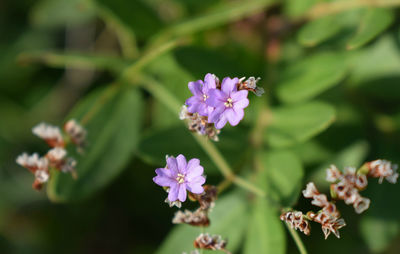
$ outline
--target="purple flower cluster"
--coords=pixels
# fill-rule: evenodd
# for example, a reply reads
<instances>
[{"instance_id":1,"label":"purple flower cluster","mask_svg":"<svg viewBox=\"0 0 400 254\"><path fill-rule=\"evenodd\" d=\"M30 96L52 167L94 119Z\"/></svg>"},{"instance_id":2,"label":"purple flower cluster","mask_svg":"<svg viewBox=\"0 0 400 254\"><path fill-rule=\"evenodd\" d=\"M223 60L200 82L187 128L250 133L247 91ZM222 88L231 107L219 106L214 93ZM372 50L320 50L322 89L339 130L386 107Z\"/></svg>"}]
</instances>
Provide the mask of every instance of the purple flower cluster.
<instances>
[{"instance_id":1,"label":"purple flower cluster","mask_svg":"<svg viewBox=\"0 0 400 254\"><path fill-rule=\"evenodd\" d=\"M179 202L184 202L187 197L187 190L192 193L196 194L200 194L204 192L204 190L202 186L205 182L205 177L202 175L204 170L200 163L199 159L194 158L187 162L185 157L183 155L179 155L175 158L171 156L167 157L167 164L165 168L157 168L155 172L158 175L153 178L153 180L155 183L163 187L167 187L168 195L167 202L173 205L176 201L180 206Z\"/></svg>"},{"instance_id":2,"label":"purple flower cluster","mask_svg":"<svg viewBox=\"0 0 400 254\"><path fill-rule=\"evenodd\" d=\"M255 85L258 80L252 77L247 80L236 78L232 79L228 77L224 78L221 84L218 78L213 74L208 73L205 77L204 81L200 80L193 82L189 82L188 86L193 96L186 100L187 110L190 114L197 114L203 117L207 117L207 123L213 123L216 129L222 129L228 121L232 126L236 126L244 118L244 110L249 104L248 95L248 91L252 91L259 95L264 91Z\"/></svg>"}]
</instances>

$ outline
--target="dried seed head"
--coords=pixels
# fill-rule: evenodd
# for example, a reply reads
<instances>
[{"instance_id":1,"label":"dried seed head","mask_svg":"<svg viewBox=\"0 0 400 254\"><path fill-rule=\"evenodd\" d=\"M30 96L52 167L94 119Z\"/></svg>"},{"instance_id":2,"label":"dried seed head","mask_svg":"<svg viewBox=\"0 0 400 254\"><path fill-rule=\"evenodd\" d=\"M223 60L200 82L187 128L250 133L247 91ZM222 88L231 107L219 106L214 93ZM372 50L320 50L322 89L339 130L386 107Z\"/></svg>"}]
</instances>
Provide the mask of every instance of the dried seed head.
<instances>
[{"instance_id":1,"label":"dried seed head","mask_svg":"<svg viewBox=\"0 0 400 254\"><path fill-rule=\"evenodd\" d=\"M195 239L194 243L194 247L199 249L216 250L221 250L227 252L225 253L230 253L225 249L228 241L221 239L223 238L219 235L211 235L207 233L204 234L202 233Z\"/></svg>"},{"instance_id":2,"label":"dried seed head","mask_svg":"<svg viewBox=\"0 0 400 254\"><path fill-rule=\"evenodd\" d=\"M180 211L176 212L174 217L172 221L172 223L177 224L189 224L195 226L202 226L206 227L209 226L210 220L209 220L207 212L199 208L196 211L192 212L188 210L183 211L185 212Z\"/></svg>"},{"instance_id":3,"label":"dried seed head","mask_svg":"<svg viewBox=\"0 0 400 254\"><path fill-rule=\"evenodd\" d=\"M86 131L75 119L71 119L64 124L64 130L68 135L73 143L78 147L78 151L84 147L85 145L87 132Z\"/></svg>"},{"instance_id":4,"label":"dried seed head","mask_svg":"<svg viewBox=\"0 0 400 254\"><path fill-rule=\"evenodd\" d=\"M367 163L367 165L369 169L369 176L379 178L379 183L382 183L384 177L388 182L393 183L393 184L397 182L397 179L399 175L397 172L397 165L393 164L389 161L385 160L377 160Z\"/></svg>"},{"instance_id":5,"label":"dried seed head","mask_svg":"<svg viewBox=\"0 0 400 254\"><path fill-rule=\"evenodd\" d=\"M314 196L319 195L319 193L314 183L313 182L309 182L306 187L306 189L302 191L304 197L307 198L314 198Z\"/></svg>"},{"instance_id":6,"label":"dried seed head","mask_svg":"<svg viewBox=\"0 0 400 254\"><path fill-rule=\"evenodd\" d=\"M354 210L355 208L356 213L360 214L364 211L368 209L370 204L370 199L359 196L358 197L353 204Z\"/></svg>"},{"instance_id":7,"label":"dried seed head","mask_svg":"<svg viewBox=\"0 0 400 254\"><path fill-rule=\"evenodd\" d=\"M202 116L197 113L192 113L188 112L187 107L183 105L179 116L181 120L186 120L188 125L188 129L193 132L195 132L200 135L206 136L212 140L215 141L219 141L218 135L220 132L220 130L216 129L213 123L209 123L208 121L208 117L206 116Z\"/></svg>"},{"instance_id":8,"label":"dried seed head","mask_svg":"<svg viewBox=\"0 0 400 254\"><path fill-rule=\"evenodd\" d=\"M287 223L293 228L302 232L307 235L309 235L311 230L309 223L306 219L302 212L298 211L291 211L281 214L280 218L281 220L286 222Z\"/></svg>"},{"instance_id":9,"label":"dried seed head","mask_svg":"<svg viewBox=\"0 0 400 254\"><path fill-rule=\"evenodd\" d=\"M245 79L247 78L243 77L240 80L239 78L238 90L247 90L252 92L257 96L261 96L265 92L263 88L257 86L257 82L262 78L258 77L258 78L253 77L249 77L246 81Z\"/></svg>"},{"instance_id":10,"label":"dried seed head","mask_svg":"<svg viewBox=\"0 0 400 254\"><path fill-rule=\"evenodd\" d=\"M209 210L213 208L215 204L215 200L217 199L218 191L217 187L210 185L204 185L203 188L204 188L204 192L201 194L196 194L189 192L189 197L193 200L194 200L198 201L202 210Z\"/></svg>"},{"instance_id":11,"label":"dried seed head","mask_svg":"<svg viewBox=\"0 0 400 254\"><path fill-rule=\"evenodd\" d=\"M64 141L59 128L55 126L49 125L45 123L41 123L32 128L33 135L34 134L39 137L46 141L47 144L51 147L64 147Z\"/></svg>"},{"instance_id":12,"label":"dried seed head","mask_svg":"<svg viewBox=\"0 0 400 254\"><path fill-rule=\"evenodd\" d=\"M337 181L341 178L342 174L341 173L337 168L335 165L332 165L326 170L327 172L326 180L333 183Z\"/></svg>"}]
</instances>

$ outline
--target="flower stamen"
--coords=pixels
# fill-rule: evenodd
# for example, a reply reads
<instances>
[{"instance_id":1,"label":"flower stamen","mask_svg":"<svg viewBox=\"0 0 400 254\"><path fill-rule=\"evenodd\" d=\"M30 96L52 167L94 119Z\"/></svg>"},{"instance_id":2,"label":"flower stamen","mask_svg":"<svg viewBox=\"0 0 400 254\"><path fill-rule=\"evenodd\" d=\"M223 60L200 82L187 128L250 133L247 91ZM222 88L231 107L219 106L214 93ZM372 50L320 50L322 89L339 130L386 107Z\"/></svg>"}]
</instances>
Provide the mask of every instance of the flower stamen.
<instances>
[{"instance_id":1,"label":"flower stamen","mask_svg":"<svg viewBox=\"0 0 400 254\"><path fill-rule=\"evenodd\" d=\"M230 98L228 98L226 102L223 104L227 107L233 107L233 100Z\"/></svg>"},{"instance_id":2,"label":"flower stamen","mask_svg":"<svg viewBox=\"0 0 400 254\"><path fill-rule=\"evenodd\" d=\"M185 182L185 175L178 173L176 179L179 184L181 184Z\"/></svg>"}]
</instances>

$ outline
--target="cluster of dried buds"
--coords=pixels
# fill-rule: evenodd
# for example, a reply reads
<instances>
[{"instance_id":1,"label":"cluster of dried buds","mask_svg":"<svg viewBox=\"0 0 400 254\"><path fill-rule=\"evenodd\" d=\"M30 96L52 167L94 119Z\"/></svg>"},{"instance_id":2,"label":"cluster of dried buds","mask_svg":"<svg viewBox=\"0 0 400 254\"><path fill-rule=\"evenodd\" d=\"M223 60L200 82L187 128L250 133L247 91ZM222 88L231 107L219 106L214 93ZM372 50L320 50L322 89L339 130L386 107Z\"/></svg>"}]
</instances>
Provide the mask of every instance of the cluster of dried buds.
<instances>
[{"instance_id":1,"label":"cluster of dried buds","mask_svg":"<svg viewBox=\"0 0 400 254\"><path fill-rule=\"evenodd\" d=\"M195 248L199 249L214 250L218 250L223 251L226 253L230 253L229 251L225 249L227 244L227 241L223 239L220 235L211 235L207 233L204 234L202 233L195 239L194 244Z\"/></svg>"},{"instance_id":2,"label":"cluster of dried buds","mask_svg":"<svg viewBox=\"0 0 400 254\"><path fill-rule=\"evenodd\" d=\"M248 94L249 91L254 93L260 97L264 92L263 88L257 87L257 82L261 79L252 77L247 79L244 77L240 79L236 77L232 79L226 76L221 83L219 79L215 74L208 73L203 80L189 82L188 87L193 96L186 100L185 104L182 108L180 115L180 120L186 120L188 125L189 130L208 137L214 141L218 141L218 135L223 127L229 122L231 126L236 126L244 118L244 109L249 105Z\"/></svg>"},{"instance_id":3,"label":"cluster of dried buds","mask_svg":"<svg viewBox=\"0 0 400 254\"><path fill-rule=\"evenodd\" d=\"M340 236L338 230L346 225L335 205L336 200L342 200L348 205L352 204L357 214L359 214L369 208L370 202L368 198L363 197L358 193L367 187L368 183L367 176L371 177L380 178L381 183L384 177L391 183L396 183L398 177L397 166L388 161L382 160L376 160L374 161L365 163L361 168L357 170L352 167L348 167L342 172L338 170L336 166L332 165L327 169L327 175L326 180L331 182L331 194L333 201L328 201L327 195L319 193L313 182L308 183L306 188L303 192L303 197L312 199L312 204L322 208L316 213L309 211L306 215L299 211L290 211L286 212L281 215L281 220L287 222L292 228L297 229L307 235L310 235L310 228L309 221L313 221L321 224L325 239L332 233L339 238Z\"/></svg>"},{"instance_id":4,"label":"cluster of dried buds","mask_svg":"<svg viewBox=\"0 0 400 254\"><path fill-rule=\"evenodd\" d=\"M77 163L73 158L67 156L66 146L71 142L77 147L78 151L82 151L85 141L86 133L85 129L72 119L67 122L64 126L64 136L60 128L43 123L39 124L32 129L33 134L44 140L51 148L45 156L41 157L36 153L29 155L26 153L19 155L16 160L18 164L26 168L34 174L35 178L33 185L33 189L40 190L44 184L49 180L51 175L51 168L66 173L71 173L74 178L76 178L75 168Z\"/></svg>"}]
</instances>

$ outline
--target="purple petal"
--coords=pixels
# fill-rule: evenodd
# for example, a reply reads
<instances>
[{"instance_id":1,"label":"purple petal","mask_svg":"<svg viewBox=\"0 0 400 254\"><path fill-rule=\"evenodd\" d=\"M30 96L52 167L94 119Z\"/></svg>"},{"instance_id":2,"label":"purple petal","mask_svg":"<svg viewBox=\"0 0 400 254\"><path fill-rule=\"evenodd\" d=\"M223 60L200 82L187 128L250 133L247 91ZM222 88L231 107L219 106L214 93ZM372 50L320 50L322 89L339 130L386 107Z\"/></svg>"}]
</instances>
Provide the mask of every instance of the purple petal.
<instances>
[{"instance_id":1,"label":"purple petal","mask_svg":"<svg viewBox=\"0 0 400 254\"><path fill-rule=\"evenodd\" d=\"M249 104L249 100L246 98L235 102L234 101L233 108L236 110L246 108Z\"/></svg>"},{"instance_id":2,"label":"purple petal","mask_svg":"<svg viewBox=\"0 0 400 254\"><path fill-rule=\"evenodd\" d=\"M176 159L178 167L178 172L184 174L187 172L187 165L186 158L181 154L177 156Z\"/></svg>"},{"instance_id":3,"label":"purple petal","mask_svg":"<svg viewBox=\"0 0 400 254\"><path fill-rule=\"evenodd\" d=\"M208 117L208 121L211 123L214 123L218 121L221 117L221 116L225 109L225 106L221 106L221 107L216 108L210 113Z\"/></svg>"},{"instance_id":4,"label":"purple petal","mask_svg":"<svg viewBox=\"0 0 400 254\"><path fill-rule=\"evenodd\" d=\"M191 192L195 194L200 194L204 192L204 188L201 185L197 184L188 184L187 187L187 189Z\"/></svg>"},{"instance_id":5,"label":"purple petal","mask_svg":"<svg viewBox=\"0 0 400 254\"><path fill-rule=\"evenodd\" d=\"M204 82L203 91L207 91L211 89L215 89L216 87L216 83L215 76L213 74L209 73L205 75Z\"/></svg>"},{"instance_id":6,"label":"purple petal","mask_svg":"<svg viewBox=\"0 0 400 254\"><path fill-rule=\"evenodd\" d=\"M177 200L178 198L179 189L179 185L177 184L170 186L169 192L168 195L168 200L172 202Z\"/></svg>"},{"instance_id":7,"label":"purple petal","mask_svg":"<svg viewBox=\"0 0 400 254\"><path fill-rule=\"evenodd\" d=\"M204 168L202 166L198 165L193 167L188 170L186 177L187 182L190 182L195 178L202 175L204 171Z\"/></svg>"},{"instance_id":8,"label":"purple petal","mask_svg":"<svg viewBox=\"0 0 400 254\"><path fill-rule=\"evenodd\" d=\"M186 105L188 105L188 111L191 113L196 113L198 109L199 105L200 103L201 105L201 99L200 101L199 97L193 96L186 100Z\"/></svg>"},{"instance_id":9,"label":"purple petal","mask_svg":"<svg viewBox=\"0 0 400 254\"><path fill-rule=\"evenodd\" d=\"M223 92L225 94L229 96L231 95L231 92L237 91L237 85L239 80L236 78L232 79L228 77L226 77L222 82L221 89Z\"/></svg>"},{"instance_id":10,"label":"purple petal","mask_svg":"<svg viewBox=\"0 0 400 254\"><path fill-rule=\"evenodd\" d=\"M174 178L174 174L173 173L170 169L164 168L157 168L155 171L158 177L159 176L173 178Z\"/></svg>"},{"instance_id":11,"label":"purple petal","mask_svg":"<svg viewBox=\"0 0 400 254\"><path fill-rule=\"evenodd\" d=\"M243 99L247 98L248 94L248 91L246 90L241 90L239 91L231 94L232 101L233 100L235 102L239 101Z\"/></svg>"},{"instance_id":12,"label":"purple petal","mask_svg":"<svg viewBox=\"0 0 400 254\"><path fill-rule=\"evenodd\" d=\"M179 187L178 199L182 202L184 202L186 199L187 193L186 188L186 184L180 184Z\"/></svg>"},{"instance_id":13,"label":"purple petal","mask_svg":"<svg viewBox=\"0 0 400 254\"><path fill-rule=\"evenodd\" d=\"M225 114L221 114L220 119L219 117L218 121L215 122L215 128L217 129L221 129L225 126L227 122L227 118L226 118Z\"/></svg>"},{"instance_id":14,"label":"purple petal","mask_svg":"<svg viewBox=\"0 0 400 254\"><path fill-rule=\"evenodd\" d=\"M167 163L168 169L170 169L172 173L173 176L176 176L178 172L178 167L176 159L173 157L171 156L167 158Z\"/></svg>"},{"instance_id":15,"label":"purple petal","mask_svg":"<svg viewBox=\"0 0 400 254\"><path fill-rule=\"evenodd\" d=\"M199 80L195 82L189 82L188 87L190 91L191 91L193 95L198 96L202 96L203 92L202 94L203 81Z\"/></svg>"},{"instance_id":16,"label":"purple petal","mask_svg":"<svg viewBox=\"0 0 400 254\"><path fill-rule=\"evenodd\" d=\"M225 95L219 90L217 89L211 89L210 91L209 89L208 96L209 96L207 100L206 99L206 104L213 107L218 107L222 105L223 105L224 101L226 101Z\"/></svg>"},{"instance_id":17,"label":"purple petal","mask_svg":"<svg viewBox=\"0 0 400 254\"><path fill-rule=\"evenodd\" d=\"M196 158L192 158L194 159L189 160L187 164L187 172L188 174L195 168L199 166L200 166L200 160Z\"/></svg>"},{"instance_id":18,"label":"purple petal","mask_svg":"<svg viewBox=\"0 0 400 254\"><path fill-rule=\"evenodd\" d=\"M208 116L208 106L203 102L198 104L197 113L202 116Z\"/></svg>"},{"instance_id":19,"label":"purple petal","mask_svg":"<svg viewBox=\"0 0 400 254\"><path fill-rule=\"evenodd\" d=\"M240 110L236 111L232 109L227 109L225 112L226 117L231 125L234 126L235 126L242 120L244 115L244 111L239 109Z\"/></svg>"},{"instance_id":20,"label":"purple petal","mask_svg":"<svg viewBox=\"0 0 400 254\"><path fill-rule=\"evenodd\" d=\"M153 179L154 182L158 185L164 187L168 187L172 185L176 184L176 183L175 179L163 176L155 176Z\"/></svg>"}]
</instances>

